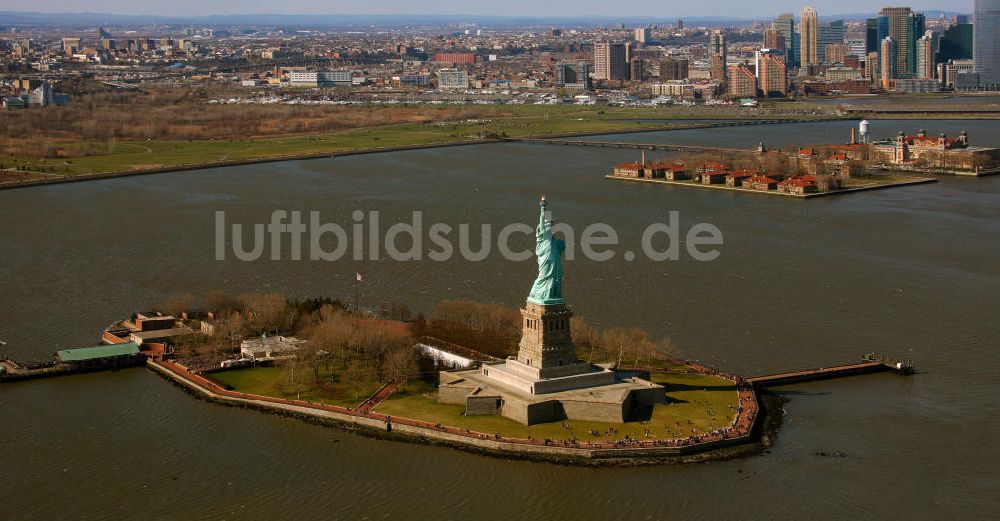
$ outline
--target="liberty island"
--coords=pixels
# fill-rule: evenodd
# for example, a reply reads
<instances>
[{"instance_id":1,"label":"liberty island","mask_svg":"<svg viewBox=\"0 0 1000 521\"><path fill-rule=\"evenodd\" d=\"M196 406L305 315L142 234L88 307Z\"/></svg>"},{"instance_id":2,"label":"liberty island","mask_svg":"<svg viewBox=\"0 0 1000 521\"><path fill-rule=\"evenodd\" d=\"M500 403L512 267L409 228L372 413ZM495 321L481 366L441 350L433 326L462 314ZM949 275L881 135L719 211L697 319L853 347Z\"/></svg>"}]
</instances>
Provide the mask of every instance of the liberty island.
<instances>
[{"instance_id":1,"label":"liberty island","mask_svg":"<svg viewBox=\"0 0 1000 521\"><path fill-rule=\"evenodd\" d=\"M536 229L536 253L538 261L538 275L530 291L525 307L521 309L522 333L517 355L499 363L487 363L474 370L440 372L439 403L466 405L466 415L501 415L527 425L564 420L578 420L623 423L635 413L666 401L665 388L643 377L644 373L632 371L616 371L613 364L596 365L579 360L571 332L572 311L565 303L562 292L562 267L561 256L566 244L552 235L553 220L546 219L547 202L543 196L540 203L539 223Z\"/></svg>"}]
</instances>

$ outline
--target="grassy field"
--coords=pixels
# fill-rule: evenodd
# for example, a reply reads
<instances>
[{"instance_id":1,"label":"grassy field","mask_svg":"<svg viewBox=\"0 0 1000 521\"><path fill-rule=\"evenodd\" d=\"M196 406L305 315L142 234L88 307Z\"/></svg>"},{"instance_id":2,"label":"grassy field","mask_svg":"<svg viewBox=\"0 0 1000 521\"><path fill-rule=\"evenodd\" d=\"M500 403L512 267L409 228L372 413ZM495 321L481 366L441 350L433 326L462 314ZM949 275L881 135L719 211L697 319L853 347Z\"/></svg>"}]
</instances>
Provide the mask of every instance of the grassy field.
<instances>
[{"instance_id":1,"label":"grassy field","mask_svg":"<svg viewBox=\"0 0 1000 521\"><path fill-rule=\"evenodd\" d=\"M589 106L507 106L469 112L470 118L464 120L424 123L408 123L358 128L328 133L301 135L283 135L250 139L178 141L119 141L115 142L55 141L54 146L65 145L67 150L87 151L75 156L52 158L16 156L0 156L0 169L39 172L60 176L125 171L141 169L339 152L409 145L421 145L466 141L494 135L513 137L540 136L570 133L605 133L664 128L676 119L735 119L763 116L731 108L684 108L644 109ZM0 182L17 180L12 173L0 173Z\"/></svg>"},{"instance_id":2,"label":"grassy field","mask_svg":"<svg viewBox=\"0 0 1000 521\"><path fill-rule=\"evenodd\" d=\"M732 381L695 373L653 373L652 380L665 386L670 403L655 406L650 417L637 421L621 424L572 420L527 426L502 416L464 416L465 406L436 403L436 391L433 385L425 382L411 382L406 391L399 391L378 406L375 411L395 416L409 418L487 433L499 433L505 437L562 440L594 441L620 439L626 435L641 439L677 439L731 425L735 418L735 408L738 404L738 394Z\"/></svg>"},{"instance_id":3,"label":"grassy field","mask_svg":"<svg viewBox=\"0 0 1000 521\"><path fill-rule=\"evenodd\" d=\"M330 371L321 370L317 379L312 373L303 373L303 383L298 386L291 382L289 371L283 366L272 366L231 370L212 374L210 378L233 390L246 393L288 399L298 399L338 406L355 407L383 385L378 382L364 382L358 390L358 394L347 384L338 380Z\"/></svg>"}]
</instances>

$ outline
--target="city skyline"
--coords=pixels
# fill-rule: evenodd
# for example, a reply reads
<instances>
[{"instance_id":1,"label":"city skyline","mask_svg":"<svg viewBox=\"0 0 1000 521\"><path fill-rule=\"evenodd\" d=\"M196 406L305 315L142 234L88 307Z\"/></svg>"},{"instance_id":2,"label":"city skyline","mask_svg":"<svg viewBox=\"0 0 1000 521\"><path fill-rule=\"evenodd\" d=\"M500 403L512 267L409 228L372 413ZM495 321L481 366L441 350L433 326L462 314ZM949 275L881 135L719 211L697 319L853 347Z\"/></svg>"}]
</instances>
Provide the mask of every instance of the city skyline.
<instances>
[{"instance_id":1,"label":"city skyline","mask_svg":"<svg viewBox=\"0 0 1000 521\"><path fill-rule=\"evenodd\" d=\"M324 2L317 0L292 0L281 2L254 0L243 2L232 0L205 2L190 0L142 5L114 0L94 0L83 5L67 0L48 0L42 4L26 0L0 1L0 11L50 13L104 13L135 16L163 16L178 17L223 16L241 14L310 15L481 16L573 18L577 17L624 18L648 17L652 19L665 19L684 17L765 19L783 12L800 12L805 6L811 6L823 17L874 13L887 5L851 0L840 2L825 0L805 2L773 1L750 4L726 0L710 8L697 5L671 6L666 14L659 4L650 0L644 0L631 4L629 13L625 16L618 10L608 8L606 3L593 0L572 1L558 0L541 5L525 1L507 2L500 9L496 3L483 0L445 0L417 9L411 2L388 0L374 4L359 4L355 2ZM967 0L956 4L924 0L903 3L916 11L929 10L969 13L973 11L973 1Z\"/></svg>"}]
</instances>

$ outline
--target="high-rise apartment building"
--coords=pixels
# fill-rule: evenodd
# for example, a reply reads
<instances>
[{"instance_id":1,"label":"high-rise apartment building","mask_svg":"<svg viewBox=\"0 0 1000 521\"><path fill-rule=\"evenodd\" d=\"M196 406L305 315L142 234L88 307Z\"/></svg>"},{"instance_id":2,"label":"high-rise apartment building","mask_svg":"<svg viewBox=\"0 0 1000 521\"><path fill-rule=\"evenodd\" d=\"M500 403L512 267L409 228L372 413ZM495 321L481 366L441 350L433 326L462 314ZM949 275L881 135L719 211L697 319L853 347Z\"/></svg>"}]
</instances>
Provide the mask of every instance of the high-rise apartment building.
<instances>
[{"instance_id":1,"label":"high-rise apartment building","mask_svg":"<svg viewBox=\"0 0 1000 521\"><path fill-rule=\"evenodd\" d=\"M979 75L980 85L1000 85L1000 0L975 0L974 7L973 46L973 59L975 70Z\"/></svg>"},{"instance_id":2,"label":"high-rise apartment building","mask_svg":"<svg viewBox=\"0 0 1000 521\"><path fill-rule=\"evenodd\" d=\"M757 85L761 96L768 97L784 97L787 93L787 68L785 63L784 56L776 53L763 51L758 53L757 62Z\"/></svg>"},{"instance_id":3,"label":"high-rise apartment building","mask_svg":"<svg viewBox=\"0 0 1000 521\"><path fill-rule=\"evenodd\" d=\"M634 39L636 42L644 44L652 40L651 33L651 28L647 27L634 29Z\"/></svg>"},{"instance_id":4,"label":"high-rise apartment building","mask_svg":"<svg viewBox=\"0 0 1000 521\"><path fill-rule=\"evenodd\" d=\"M603 80L628 80L628 66L626 46L622 43L602 42L594 43L594 51L593 55L594 63L594 71L593 75L594 79Z\"/></svg>"},{"instance_id":5,"label":"high-rise apartment building","mask_svg":"<svg viewBox=\"0 0 1000 521\"><path fill-rule=\"evenodd\" d=\"M808 6L801 12L800 25L800 64L803 66L816 65L820 63L818 51L818 43L819 39L818 28L818 14L812 7Z\"/></svg>"},{"instance_id":6,"label":"high-rise apartment building","mask_svg":"<svg viewBox=\"0 0 1000 521\"><path fill-rule=\"evenodd\" d=\"M636 82L640 82L644 80L645 72L645 63L643 59L635 58L631 60L629 66L630 80Z\"/></svg>"},{"instance_id":7,"label":"high-rise apartment building","mask_svg":"<svg viewBox=\"0 0 1000 521\"><path fill-rule=\"evenodd\" d=\"M689 75L689 64L688 60L679 58L670 58L661 61L659 67L660 81L682 80L687 79Z\"/></svg>"},{"instance_id":8,"label":"high-rise apartment building","mask_svg":"<svg viewBox=\"0 0 1000 521\"><path fill-rule=\"evenodd\" d=\"M729 97L738 98L749 98L756 97L757 93L757 80L752 70L747 65L735 65L728 67L728 81L726 93Z\"/></svg>"},{"instance_id":9,"label":"high-rise apartment building","mask_svg":"<svg viewBox=\"0 0 1000 521\"><path fill-rule=\"evenodd\" d=\"M867 53L865 61L864 72L864 77L873 83L879 80L880 76L880 53L876 50L871 52Z\"/></svg>"}]
</instances>

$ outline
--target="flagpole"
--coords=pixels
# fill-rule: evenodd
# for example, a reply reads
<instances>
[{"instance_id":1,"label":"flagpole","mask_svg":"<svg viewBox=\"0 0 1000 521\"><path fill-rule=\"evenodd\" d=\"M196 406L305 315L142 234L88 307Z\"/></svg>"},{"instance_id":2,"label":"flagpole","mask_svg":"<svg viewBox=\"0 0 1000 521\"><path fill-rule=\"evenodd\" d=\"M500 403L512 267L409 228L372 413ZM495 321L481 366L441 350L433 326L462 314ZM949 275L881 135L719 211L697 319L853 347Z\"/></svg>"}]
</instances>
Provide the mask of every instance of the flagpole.
<instances>
[{"instance_id":1,"label":"flagpole","mask_svg":"<svg viewBox=\"0 0 1000 521\"><path fill-rule=\"evenodd\" d=\"M357 273L354 279L355 299L355 309L356 313L360 313L359 290L359 276Z\"/></svg>"}]
</instances>

